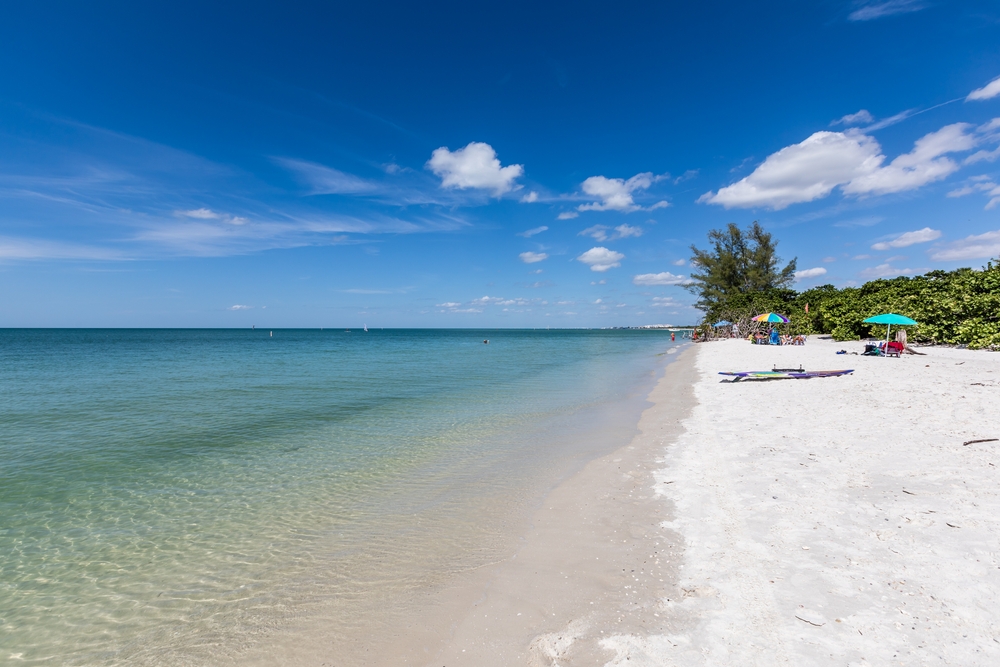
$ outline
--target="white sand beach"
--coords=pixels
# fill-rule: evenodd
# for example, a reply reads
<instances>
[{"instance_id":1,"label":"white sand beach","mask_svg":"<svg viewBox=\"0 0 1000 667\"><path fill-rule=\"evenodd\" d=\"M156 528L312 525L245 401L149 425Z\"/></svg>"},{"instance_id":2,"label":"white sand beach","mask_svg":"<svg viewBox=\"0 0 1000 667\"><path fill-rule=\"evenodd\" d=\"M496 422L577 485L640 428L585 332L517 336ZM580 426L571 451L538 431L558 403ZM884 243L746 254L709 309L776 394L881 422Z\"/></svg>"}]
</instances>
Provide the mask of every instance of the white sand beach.
<instances>
[{"instance_id":1,"label":"white sand beach","mask_svg":"<svg viewBox=\"0 0 1000 667\"><path fill-rule=\"evenodd\" d=\"M739 339L698 345L695 406L677 442L668 446L656 488L675 516L663 528L678 534L683 552L677 589L658 603L664 631L616 635L603 643L611 665L1000 665L1000 442L962 444L973 439L1000 438L1000 354L925 347L926 356L879 358L835 354L836 350L860 351L861 344L812 339L803 347L753 346ZM760 370L801 365L810 370L855 368L855 374L837 378L720 383L723 370Z\"/></svg>"}]
</instances>

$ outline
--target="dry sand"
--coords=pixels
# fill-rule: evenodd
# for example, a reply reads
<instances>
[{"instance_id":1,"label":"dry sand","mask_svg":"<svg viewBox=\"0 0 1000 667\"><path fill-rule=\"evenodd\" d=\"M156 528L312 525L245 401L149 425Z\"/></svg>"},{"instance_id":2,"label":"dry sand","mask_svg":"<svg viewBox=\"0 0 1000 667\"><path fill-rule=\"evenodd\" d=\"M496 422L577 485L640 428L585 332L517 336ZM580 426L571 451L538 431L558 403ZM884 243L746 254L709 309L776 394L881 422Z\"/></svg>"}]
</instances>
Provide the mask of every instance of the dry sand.
<instances>
[{"instance_id":1,"label":"dry sand","mask_svg":"<svg viewBox=\"0 0 1000 667\"><path fill-rule=\"evenodd\" d=\"M926 356L879 358L834 354L839 349L860 351L861 345L811 339L805 347L754 346L737 340L699 345L696 405L678 441L666 449L668 465L658 473L657 491L672 505L676 520L665 525L682 536L684 552L677 597L660 601L674 632L620 635L605 642L611 665L1000 665L1000 441L963 445L968 440L1000 437L1000 354L951 349L925 349ZM801 363L809 370L855 368L855 374L838 378L721 383L717 371L794 367Z\"/></svg>"},{"instance_id":2,"label":"dry sand","mask_svg":"<svg viewBox=\"0 0 1000 667\"><path fill-rule=\"evenodd\" d=\"M451 585L428 596L408 626L372 639L362 662L326 643L322 651L289 652L269 664L492 666L843 665L1000 665L1000 441L962 445L967 440L1000 437L1000 354L936 348L898 360L834 354L836 350L861 351L862 345L812 339L803 347L754 346L738 340L695 345L682 352L653 391L632 444L591 464L552 491L509 557L491 567L456 578ZM721 370L760 370L801 365L810 370L855 368L854 375L824 379L722 382Z\"/></svg>"}]
</instances>

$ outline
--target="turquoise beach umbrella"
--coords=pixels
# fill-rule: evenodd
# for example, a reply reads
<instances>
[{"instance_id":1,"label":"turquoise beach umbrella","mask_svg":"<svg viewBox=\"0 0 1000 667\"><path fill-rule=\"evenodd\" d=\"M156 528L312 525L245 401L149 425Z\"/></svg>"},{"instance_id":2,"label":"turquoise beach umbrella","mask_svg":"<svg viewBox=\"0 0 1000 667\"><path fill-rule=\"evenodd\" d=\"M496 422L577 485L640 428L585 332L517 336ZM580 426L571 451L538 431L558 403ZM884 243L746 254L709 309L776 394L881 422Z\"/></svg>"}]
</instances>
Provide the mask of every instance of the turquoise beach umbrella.
<instances>
[{"instance_id":1,"label":"turquoise beach umbrella","mask_svg":"<svg viewBox=\"0 0 1000 667\"><path fill-rule=\"evenodd\" d=\"M893 313L885 313L868 318L862 321L865 323L880 324L887 324L886 346L888 346L890 329L893 324L900 325L917 325L917 322L907 317Z\"/></svg>"},{"instance_id":2,"label":"turquoise beach umbrella","mask_svg":"<svg viewBox=\"0 0 1000 667\"><path fill-rule=\"evenodd\" d=\"M732 324L731 322L724 320L722 320L712 325L715 328L717 328L730 325Z\"/></svg>"},{"instance_id":3,"label":"turquoise beach umbrella","mask_svg":"<svg viewBox=\"0 0 1000 667\"><path fill-rule=\"evenodd\" d=\"M871 317L864 320L865 323L894 325L917 325L917 322L907 317L893 313L887 313Z\"/></svg>"}]
</instances>

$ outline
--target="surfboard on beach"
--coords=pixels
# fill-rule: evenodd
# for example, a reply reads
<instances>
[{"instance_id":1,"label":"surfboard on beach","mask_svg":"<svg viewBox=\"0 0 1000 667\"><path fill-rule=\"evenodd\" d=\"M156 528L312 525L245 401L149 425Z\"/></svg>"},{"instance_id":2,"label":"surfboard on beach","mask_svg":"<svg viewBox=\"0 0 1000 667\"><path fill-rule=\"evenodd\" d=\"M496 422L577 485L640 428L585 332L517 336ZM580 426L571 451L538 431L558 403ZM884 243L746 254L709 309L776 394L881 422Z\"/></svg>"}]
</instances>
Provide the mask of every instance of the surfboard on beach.
<instances>
[{"instance_id":1,"label":"surfboard on beach","mask_svg":"<svg viewBox=\"0 0 1000 667\"><path fill-rule=\"evenodd\" d=\"M840 376L852 373L853 369L840 370L804 371L744 371L720 372L719 374L734 377L733 382L745 379L806 379L820 377L833 377Z\"/></svg>"}]
</instances>

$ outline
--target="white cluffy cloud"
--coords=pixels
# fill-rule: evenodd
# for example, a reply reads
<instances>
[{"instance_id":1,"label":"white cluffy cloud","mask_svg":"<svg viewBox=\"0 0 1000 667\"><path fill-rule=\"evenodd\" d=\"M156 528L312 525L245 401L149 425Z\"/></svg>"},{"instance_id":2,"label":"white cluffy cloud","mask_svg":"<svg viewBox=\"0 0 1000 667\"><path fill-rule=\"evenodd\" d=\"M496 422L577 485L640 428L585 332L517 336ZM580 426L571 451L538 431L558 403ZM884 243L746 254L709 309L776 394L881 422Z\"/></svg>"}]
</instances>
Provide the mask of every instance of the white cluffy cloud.
<instances>
[{"instance_id":1,"label":"white cluffy cloud","mask_svg":"<svg viewBox=\"0 0 1000 667\"><path fill-rule=\"evenodd\" d=\"M543 261L549 257L549 255L545 253L537 253L528 251L520 253L519 257L523 263L530 264Z\"/></svg>"},{"instance_id":2,"label":"white cluffy cloud","mask_svg":"<svg viewBox=\"0 0 1000 667\"><path fill-rule=\"evenodd\" d=\"M914 189L946 177L958 169L959 165L943 155L972 149L979 140L967 132L970 125L956 122L917 140L911 152L900 156L884 167L885 158L876 139L855 130L840 132L818 131L801 143L786 147L771 155L750 175L731 185L703 195L698 201L722 205L727 208L745 208L763 206L778 210L795 203L807 202L826 197L839 185L845 193L857 196L885 194Z\"/></svg>"},{"instance_id":3,"label":"white cluffy cloud","mask_svg":"<svg viewBox=\"0 0 1000 667\"><path fill-rule=\"evenodd\" d=\"M518 164L502 167L495 151L490 145L480 142L472 142L466 146L453 152L446 147L435 149L427 165L433 173L442 179L442 187L464 189L470 188L488 190L498 197L516 188L515 180L523 174L523 166Z\"/></svg>"},{"instance_id":4,"label":"white cluffy cloud","mask_svg":"<svg viewBox=\"0 0 1000 667\"><path fill-rule=\"evenodd\" d=\"M902 248L917 244L929 242L941 238L942 232L927 227L922 229L901 234L891 240L883 242L876 243L871 246L872 250L883 251L896 248Z\"/></svg>"},{"instance_id":5,"label":"white cluffy cloud","mask_svg":"<svg viewBox=\"0 0 1000 667\"><path fill-rule=\"evenodd\" d=\"M943 179L958 170L959 165L943 155L950 153L971 150L977 143L976 138L965 131L971 126L965 123L955 123L928 134L916 141L913 150L909 153L897 157L887 166L881 167L852 180L843 187L843 192L851 194L885 194L919 188L925 184Z\"/></svg>"},{"instance_id":6,"label":"white cluffy cloud","mask_svg":"<svg viewBox=\"0 0 1000 667\"><path fill-rule=\"evenodd\" d=\"M597 272L604 272L612 268L620 266L621 260L625 258L624 254L601 247L594 247L580 255L576 259L581 262L590 266L591 270Z\"/></svg>"},{"instance_id":7,"label":"white cluffy cloud","mask_svg":"<svg viewBox=\"0 0 1000 667\"><path fill-rule=\"evenodd\" d=\"M533 228L517 234L518 236L522 236L528 238L543 232L547 231L549 228L546 226L542 226Z\"/></svg>"},{"instance_id":8,"label":"white cluffy cloud","mask_svg":"<svg viewBox=\"0 0 1000 667\"><path fill-rule=\"evenodd\" d=\"M965 101L981 101L991 99L999 95L1000 95L1000 77L997 77L989 83L981 88L974 90L968 94Z\"/></svg>"},{"instance_id":9,"label":"white cluffy cloud","mask_svg":"<svg viewBox=\"0 0 1000 667\"><path fill-rule=\"evenodd\" d=\"M958 241L945 245L930 253L930 259L937 261L960 261L974 259L987 259L1000 256L1000 230L996 230L977 235L972 235Z\"/></svg>"},{"instance_id":10,"label":"white cluffy cloud","mask_svg":"<svg viewBox=\"0 0 1000 667\"><path fill-rule=\"evenodd\" d=\"M805 279L812 278L824 275L827 273L827 269L823 267L817 267L815 268L805 269L800 271L796 271L794 275L796 281L800 281Z\"/></svg>"},{"instance_id":11,"label":"white cluffy cloud","mask_svg":"<svg viewBox=\"0 0 1000 667\"><path fill-rule=\"evenodd\" d=\"M570 211L568 212L564 212L560 213L557 217L558 220L566 220L573 219L579 217L578 213L574 211Z\"/></svg>"},{"instance_id":12,"label":"white cluffy cloud","mask_svg":"<svg viewBox=\"0 0 1000 667\"><path fill-rule=\"evenodd\" d=\"M872 138L856 132L837 132L821 131L813 134L801 143L786 147L771 155L748 176L729 186L722 188L716 193L709 192L699 198L699 202L719 204L727 208L745 208L759 206L782 209L792 204L806 202L828 196L834 188L877 169L882 160L878 143Z\"/></svg>"},{"instance_id":13,"label":"white cluffy cloud","mask_svg":"<svg viewBox=\"0 0 1000 667\"><path fill-rule=\"evenodd\" d=\"M578 206L578 211L601 211L614 210L624 212L630 212L643 209L633 199L633 192L647 189L655 182L662 179L662 176L654 176L650 171L636 175L626 180L619 178L609 178L602 176L593 176L586 179L581 186L585 194L601 199L600 201ZM650 210L670 206L666 201L661 201L648 208Z\"/></svg>"},{"instance_id":14,"label":"white cluffy cloud","mask_svg":"<svg viewBox=\"0 0 1000 667\"><path fill-rule=\"evenodd\" d=\"M228 310L236 311L243 310L251 309L252 307L253 306L237 304L228 308Z\"/></svg>"},{"instance_id":15,"label":"white cluffy cloud","mask_svg":"<svg viewBox=\"0 0 1000 667\"><path fill-rule=\"evenodd\" d=\"M595 225L581 231L578 235L583 236L589 236L598 241L614 240L632 237L640 237L643 233L642 228L623 224L614 228L613 232L609 234L608 232L610 228L604 225Z\"/></svg>"},{"instance_id":16,"label":"white cluffy cloud","mask_svg":"<svg viewBox=\"0 0 1000 667\"><path fill-rule=\"evenodd\" d=\"M686 276L673 274L669 272L656 273L640 274L633 277L633 284L641 286L685 285L691 282Z\"/></svg>"}]
</instances>

